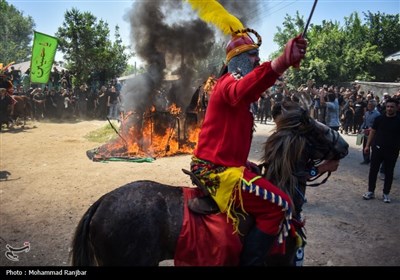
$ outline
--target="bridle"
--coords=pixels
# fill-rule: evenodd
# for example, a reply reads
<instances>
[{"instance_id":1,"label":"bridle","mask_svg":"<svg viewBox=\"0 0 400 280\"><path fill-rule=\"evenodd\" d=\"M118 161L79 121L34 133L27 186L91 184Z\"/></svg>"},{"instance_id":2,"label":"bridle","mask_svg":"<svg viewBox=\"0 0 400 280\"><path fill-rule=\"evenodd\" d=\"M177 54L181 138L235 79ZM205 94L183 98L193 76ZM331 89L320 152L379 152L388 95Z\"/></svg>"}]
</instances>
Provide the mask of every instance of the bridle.
<instances>
[{"instance_id":1,"label":"bridle","mask_svg":"<svg viewBox=\"0 0 400 280\"><path fill-rule=\"evenodd\" d=\"M323 161L327 159L338 159L342 157L338 153L335 148L338 143L340 136L338 132L326 126L322 129L326 129L325 134L331 134L327 137L325 136L326 139L331 139L331 141L326 141L327 149L323 152L322 156L319 156L318 159L309 159L307 166L314 167L319 164ZM326 171L315 176L307 179L306 187L316 187L326 183L331 174L331 171ZM313 132L311 132L311 136L310 138L319 140L320 138L314 136L319 133L314 131L318 130L318 126L322 126L322 124L309 117L309 124L312 128ZM307 183L310 182L314 182L326 173L326 177L320 182L316 183ZM308 143L308 149L315 150L313 147L313 143ZM307 138L309 142L309 138L307 137Z\"/></svg>"}]
</instances>

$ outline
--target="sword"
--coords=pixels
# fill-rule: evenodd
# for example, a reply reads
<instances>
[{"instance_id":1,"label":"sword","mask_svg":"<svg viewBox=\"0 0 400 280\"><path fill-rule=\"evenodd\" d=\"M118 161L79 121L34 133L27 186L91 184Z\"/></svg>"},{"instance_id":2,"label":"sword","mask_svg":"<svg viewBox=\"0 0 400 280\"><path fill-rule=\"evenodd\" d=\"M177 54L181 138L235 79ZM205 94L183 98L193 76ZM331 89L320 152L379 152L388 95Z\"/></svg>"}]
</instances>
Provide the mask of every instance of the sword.
<instances>
[{"instance_id":1,"label":"sword","mask_svg":"<svg viewBox=\"0 0 400 280\"><path fill-rule=\"evenodd\" d=\"M307 21L306 25L302 34L303 39L306 36L307 30L311 20L313 14L317 3L318 1L319 0L315 0L310 14Z\"/></svg>"}]
</instances>

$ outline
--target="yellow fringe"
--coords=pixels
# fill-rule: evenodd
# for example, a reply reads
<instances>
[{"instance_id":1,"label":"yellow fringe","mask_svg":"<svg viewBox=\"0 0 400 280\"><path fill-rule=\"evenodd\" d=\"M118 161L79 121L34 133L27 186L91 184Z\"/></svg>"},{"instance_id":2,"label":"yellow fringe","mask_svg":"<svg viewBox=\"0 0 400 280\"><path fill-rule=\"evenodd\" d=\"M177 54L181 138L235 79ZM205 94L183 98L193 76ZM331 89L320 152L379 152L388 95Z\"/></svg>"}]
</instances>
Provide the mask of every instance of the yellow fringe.
<instances>
[{"instance_id":1,"label":"yellow fringe","mask_svg":"<svg viewBox=\"0 0 400 280\"><path fill-rule=\"evenodd\" d=\"M234 229L233 235L236 233L241 234L239 230L239 225L240 217L244 215L235 211L235 202L239 197L240 204L240 208L243 213L247 214L244 208L243 203L241 184L242 181L248 183L243 177L244 167L230 167L223 172L216 174L211 174L210 177L219 177L220 184L216 190L212 195L222 213L226 213L227 217L227 222L231 221ZM250 183L259 178L258 176L250 181Z\"/></svg>"},{"instance_id":2,"label":"yellow fringe","mask_svg":"<svg viewBox=\"0 0 400 280\"><path fill-rule=\"evenodd\" d=\"M238 233L238 234L242 235L239 230L239 225L240 217L238 216L242 215L244 217L242 214L235 211L234 203L236 200L237 195L239 194L240 207L242 211L246 214L247 214L243 206L242 196L241 191L240 185L238 183L234 188L232 194L231 199L229 200L227 208L226 207L227 222L229 222L229 218L231 220L234 230L232 234Z\"/></svg>"}]
</instances>

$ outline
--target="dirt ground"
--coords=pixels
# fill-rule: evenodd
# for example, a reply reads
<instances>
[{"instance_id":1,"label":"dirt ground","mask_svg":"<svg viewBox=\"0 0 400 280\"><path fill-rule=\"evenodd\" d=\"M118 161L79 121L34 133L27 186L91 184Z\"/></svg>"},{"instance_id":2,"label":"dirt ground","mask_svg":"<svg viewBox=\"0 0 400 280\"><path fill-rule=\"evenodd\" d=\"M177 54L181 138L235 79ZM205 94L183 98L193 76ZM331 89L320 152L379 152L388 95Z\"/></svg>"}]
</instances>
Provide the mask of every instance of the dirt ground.
<instances>
[{"instance_id":1,"label":"dirt ground","mask_svg":"<svg viewBox=\"0 0 400 280\"><path fill-rule=\"evenodd\" d=\"M190 185L190 180L180 169L189 167L190 155L160 158L151 163L111 162L107 163L93 162L87 158L86 151L101 145L87 140L83 137L88 133L106 125L106 121L84 121L72 123L57 123L29 122L24 130L4 131L0 133L0 171L9 171L8 180L0 179L0 266L69 266L70 245L75 227L83 214L90 205L102 195L126 183L139 179L147 179L173 185ZM378 179L377 199L369 201L361 199L367 187L368 166L358 164L362 159L360 146L355 145L355 136L344 136L351 146L349 155L343 159L339 168L323 186L307 189L307 202L304 208L306 218L307 238L304 266L400 266L400 236L399 232L400 208L400 163L397 164L391 193L392 203L384 204L380 196L384 182ZM251 153L251 160L258 161L261 154L262 144L273 125L258 124ZM19 261L13 261L6 258L7 245L14 247L22 247L26 241L30 243L30 251L18 253Z\"/></svg>"}]
</instances>

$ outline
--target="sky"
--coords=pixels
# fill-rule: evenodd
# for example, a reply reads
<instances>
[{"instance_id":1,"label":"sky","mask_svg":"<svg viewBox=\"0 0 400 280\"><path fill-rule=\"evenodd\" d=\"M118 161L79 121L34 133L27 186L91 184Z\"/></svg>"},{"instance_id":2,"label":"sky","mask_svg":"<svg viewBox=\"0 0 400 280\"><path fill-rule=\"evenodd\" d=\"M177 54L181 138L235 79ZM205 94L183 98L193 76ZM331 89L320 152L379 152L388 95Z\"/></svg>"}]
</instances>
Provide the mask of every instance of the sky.
<instances>
[{"instance_id":1,"label":"sky","mask_svg":"<svg viewBox=\"0 0 400 280\"><path fill-rule=\"evenodd\" d=\"M120 32L124 45L130 45L130 25L125 16L132 7L134 0L119 1L117 0L98 0L94 1L90 0L7 0L8 3L13 5L26 16L31 16L36 24L35 30L39 32L54 36L58 29L62 24L64 20L64 13L72 8L76 8L81 12L89 12L96 16L98 20L102 19L108 23L111 33L110 40L114 39L113 31L117 24L120 28ZM278 49L277 45L273 41L273 37L277 30L277 26L281 27L286 13L294 17L297 11L307 19L315 0L259 0L268 2L268 10L261 12L263 20L254 26L247 26L256 30L261 36L263 40L260 53L261 59L266 59L274 51ZM342 25L344 22L344 18L349 16L353 12L358 12L362 20L364 18L363 13L370 11L374 13L396 14L400 13L400 0L319 0L311 20L311 24L320 24L324 20L339 21ZM132 58L130 64L138 63L139 66L142 62L137 58ZM58 52L55 60L62 60L62 55ZM250 3L257 0L242 0ZM142 1L152 1L150 0L139 0Z\"/></svg>"}]
</instances>

